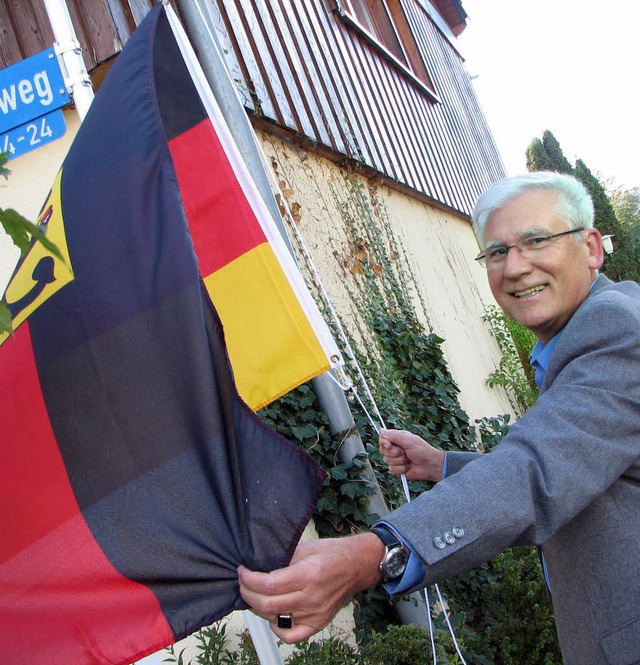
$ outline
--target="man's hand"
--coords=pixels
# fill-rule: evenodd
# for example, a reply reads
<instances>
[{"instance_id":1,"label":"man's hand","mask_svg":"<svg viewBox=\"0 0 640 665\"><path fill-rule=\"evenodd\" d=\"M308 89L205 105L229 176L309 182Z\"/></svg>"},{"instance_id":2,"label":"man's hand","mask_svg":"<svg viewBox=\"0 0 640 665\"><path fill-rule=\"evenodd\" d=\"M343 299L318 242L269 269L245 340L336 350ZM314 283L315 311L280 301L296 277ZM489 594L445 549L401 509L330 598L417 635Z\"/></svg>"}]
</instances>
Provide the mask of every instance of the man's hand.
<instances>
[{"instance_id":1,"label":"man's hand","mask_svg":"<svg viewBox=\"0 0 640 665\"><path fill-rule=\"evenodd\" d=\"M251 571L242 566L238 569L241 595L254 612L268 621L274 633L286 643L300 642L324 628L352 595L378 583L383 578L378 566L384 554L384 544L375 534L367 532L353 536L334 539L323 539L302 543L297 549L289 566L269 573L263 573ZM289 628L278 628L276 623L278 614L292 614L293 626Z\"/></svg>"},{"instance_id":2,"label":"man's hand","mask_svg":"<svg viewBox=\"0 0 640 665\"><path fill-rule=\"evenodd\" d=\"M408 480L424 480L435 482L441 480L445 456L444 452L435 448L420 437L410 432L401 430L390 430L380 429L379 434L379 446L385 462L388 466L391 473L398 476L404 474Z\"/></svg>"}]
</instances>

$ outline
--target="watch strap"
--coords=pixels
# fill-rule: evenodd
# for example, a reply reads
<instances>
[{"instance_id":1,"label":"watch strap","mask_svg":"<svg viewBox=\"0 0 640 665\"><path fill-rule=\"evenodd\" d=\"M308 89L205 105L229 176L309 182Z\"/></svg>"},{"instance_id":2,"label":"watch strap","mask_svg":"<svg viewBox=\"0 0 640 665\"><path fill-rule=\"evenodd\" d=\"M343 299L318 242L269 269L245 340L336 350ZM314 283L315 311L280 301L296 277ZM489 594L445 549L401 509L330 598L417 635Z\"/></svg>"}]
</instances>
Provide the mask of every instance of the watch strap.
<instances>
[{"instance_id":1,"label":"watch strap","mask_svg":"<svg viewBox=\"0 0 640 665\"><path fill-rule=\"evenodd\" d=\"M383 580L385 583L392 582L400 578L404 573L409 557L409 553L403 542L390 529L380 524L371 527L371 531L375 533L382 541L385 547L384 555L379 564L379 568L383 574Z\"/></svg>"},{"instance_id":2,"label":"watch strap","mask_svg":"<svg viewBox=\"0 0 640 665\"><path fill-rule=\"evenodd\" d=\"M402 541L388 528L382 525L374 525L369 529L374 533L380 538L388 550L397 546L403 546Z\"/></svg>"}]
</instances>

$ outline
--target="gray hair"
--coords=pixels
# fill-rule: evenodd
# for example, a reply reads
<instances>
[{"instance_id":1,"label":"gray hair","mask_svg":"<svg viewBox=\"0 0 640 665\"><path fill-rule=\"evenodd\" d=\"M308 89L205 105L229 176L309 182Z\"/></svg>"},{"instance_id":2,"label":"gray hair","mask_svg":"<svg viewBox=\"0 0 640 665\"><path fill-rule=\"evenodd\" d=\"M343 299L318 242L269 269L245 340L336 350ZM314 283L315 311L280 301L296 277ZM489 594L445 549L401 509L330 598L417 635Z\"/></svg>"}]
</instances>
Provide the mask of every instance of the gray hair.
<instances>
[{"instance_id":1,"label":"gray hair","mask_svg":"<svg viewBox=\"0 0 640 665\"><path fill-rule=\"evenodd\" d=\"M484 245L484 236L486 224L491 214L498 210L510 201L531 190L543 190L555 192L557 196L556 213L567 225L568 229L581 227L590 228L594 225L594 207L592 199L586 187L574 177L566 174L547 171L539 171L506 178L494 184L478 198L472 214L472 222L475 233L480 242Z\"/></svg>"}]
</instances>

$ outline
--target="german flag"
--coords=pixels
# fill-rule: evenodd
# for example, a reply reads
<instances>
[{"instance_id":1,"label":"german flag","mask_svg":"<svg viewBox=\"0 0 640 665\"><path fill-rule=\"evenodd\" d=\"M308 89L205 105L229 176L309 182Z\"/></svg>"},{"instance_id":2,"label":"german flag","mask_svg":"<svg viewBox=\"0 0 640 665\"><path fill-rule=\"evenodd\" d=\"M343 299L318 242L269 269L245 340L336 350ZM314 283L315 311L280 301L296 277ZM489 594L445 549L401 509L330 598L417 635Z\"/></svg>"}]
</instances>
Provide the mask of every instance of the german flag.
<instances>
[{"instance_id":1,"label":"german flag","mask_svg":"<svg viewBox=\"0 0 640 665\"><path fill-rule=\"evenodd\" d=\"M266 427L238 395L224 342L223 328L210 298L230 289L221 311L255 298L278 302L265 285L270 275L285 300L290 294L269 251L270 241L239 188L222 143L198 95L162 4L156 6L135 32L104 82L66 158L38 220L61 251L62 258L52 257L36 243L21 261L4 297L14 315L17 331L0 345L0 443L3 460L0 476L0 653L7 664L127 664L244 605L239 595L236 570L240 562L253 569L270 570L287 564L315 505L324 474L301 450ZM248 296L252 281L240 268L261 267L258 295ZM257 358L248 332L244 341L234 342L237 354ZM284 323L274 315L272 333L283 334ZM313 363L300 364L305 378L314 374ZM300 335L312 329L295 314Z\"/></svg>"},{"instance_id":2,"label":"german flag","mask_svg":"<svg viewBox=\"0 0 640 665\"><path fill-rule=\"evenodd\" d=\"M175 16L171 14L183 58L188 64L192 81L171 66L162 71L162 86L157 82L158 105L172 155L190 229L205 284L224 326L229 354L239 393L255 411L307 380L329 369L339 361L339 352L245 166L207 82ZM191 113L185 114L182 107L190 108ZM245 112L239 103L238 112ZM183 60L176 54L177 63Z\"/></svg>"}]
</instances>

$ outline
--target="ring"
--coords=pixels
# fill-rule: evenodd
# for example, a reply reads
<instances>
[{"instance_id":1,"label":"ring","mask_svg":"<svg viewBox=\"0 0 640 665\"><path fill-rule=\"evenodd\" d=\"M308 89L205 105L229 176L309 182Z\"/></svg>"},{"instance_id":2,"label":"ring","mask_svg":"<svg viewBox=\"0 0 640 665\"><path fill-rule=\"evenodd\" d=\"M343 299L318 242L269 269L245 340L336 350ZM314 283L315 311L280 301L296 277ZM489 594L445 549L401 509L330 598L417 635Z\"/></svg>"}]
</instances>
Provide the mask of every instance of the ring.
<instances>
[{"instance_id":1,"label":"ring","mask_svg":"<svg viewBox=\"0 0 640 665\"><path fill-rule=\"evenodd\" d=\"M276 622L277 627L283 629L289 629L293 627L293 617L291 613L287 613L283 614L279 614L277 617Z\"/></svg>"}]
</instances>

